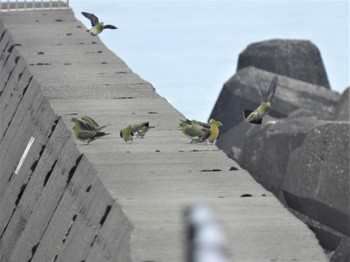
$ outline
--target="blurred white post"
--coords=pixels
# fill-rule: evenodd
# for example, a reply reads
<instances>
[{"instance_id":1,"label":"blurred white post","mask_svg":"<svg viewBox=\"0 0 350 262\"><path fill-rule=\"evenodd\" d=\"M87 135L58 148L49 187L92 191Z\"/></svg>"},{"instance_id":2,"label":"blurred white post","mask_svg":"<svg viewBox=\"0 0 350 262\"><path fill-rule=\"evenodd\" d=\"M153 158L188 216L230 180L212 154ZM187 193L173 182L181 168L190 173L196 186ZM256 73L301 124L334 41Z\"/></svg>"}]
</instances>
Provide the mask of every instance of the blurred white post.
<instances>
[{"instance_id":1,"label":"blurred white post","mask_svg":"<svg viewBox=\"0 0 350 262\"><path fill-rule=\"evenodd\" d=\"M224 231L221 224L210 207L206 204L198 203L189 206L184 210L185 233L185 262L230 262Z\"/></svg>"}]
</instances>

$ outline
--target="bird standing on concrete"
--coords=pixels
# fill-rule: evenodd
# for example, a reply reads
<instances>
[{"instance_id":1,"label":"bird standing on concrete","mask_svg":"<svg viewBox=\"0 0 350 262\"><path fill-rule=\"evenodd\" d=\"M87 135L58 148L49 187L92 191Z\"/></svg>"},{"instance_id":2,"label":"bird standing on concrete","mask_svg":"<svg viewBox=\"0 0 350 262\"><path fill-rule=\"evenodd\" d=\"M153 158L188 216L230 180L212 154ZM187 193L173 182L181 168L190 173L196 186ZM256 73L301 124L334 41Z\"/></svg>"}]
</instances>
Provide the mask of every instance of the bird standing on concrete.
<instances>
[{"instance_id":1,"label":"bird standing on concrete","mask_svg":"<svg viewBox=\"0 0 350 262\"><path fill-rule=\"evenodd\" d=\"M90 30L86 30L91 33L91 35L95 36L102 32L105 29L117 29L117 27L113 25L104 25L104 23L99 21L98 17L97 17L93 14L92 13L82 12L82 16L83 15L91 21L92 28Z\"/></svg>"},{"instance_id":2,"label":"bird standing on concrete","mask_svg":"<svg viewBox=\"0 0 350 262\"><path fill-rule=\"evenodd\" d=\"M89 125L82 121L75 118L72 118L71 121L74 124L72 128L73 130L74 136L78 139L85 142L86 140L87 144L88 144L96 139L106 135L109 135L109 133L108 133L97 131Z\"/></svg>"},{"instance_id":3,"label":"bird standing on concrete","mask_svg":"<svg viewBox=\"0 0 350 262\"><path fill-rule=\"evenodd\" d=\"M222 121L217 121L211 118L209 122L210 126L209 130L206 130L205 134L204 134L202 139L207 141L209 143L215 143L215 141L219 138L220 134L219 126L223 126L224 125L220 122Z\"/></svg>"},{"instance_id":4,"label":"bird standing on concrete","mask_svg":"<svg viewBox=\"0 0 350 262\"><path fill-rule=\"evenodd\" d=\"M276 75L272 80L267 93L265 101L264 100L261 89L258 87L256 88L259 94L261 99L261 103L259 107L257 109L253 110L244 110L244 117L246 122L253 124L260 124L262 123L262 119L265 114L267 114L271 106L271 102L274 96L276 90L278 79Z\"/></svg>"},{"instance_id":5,"label":"bird standing on concrete","mask_svg":"<svg viewBox=\"0 0 350 262\"><path fill-rule=\"evenodd\" d=\"M181 122L179 126L185 136L191 138L191 143L201 142L206 141L209 143L214 143L219 137L220 133L219 126L222 126L222 123L213 119L210 119L209 124L195 120L191 120L185 119L187 120L180 120Z\"/></svg>"},{"instance_id":6,"label":"bird standing on concrete","mask_svg":"<svg viewBox=\"0 0 350 262\"><path fill-rule=\"evenodd\" d=\"M120 131L120 137L124 139L125 142L132 141L134 136L134 135L138 138L143 138L148 131L152 128L154 128L154 126L150 126L149 123L150 122L145 122L141 123L132 125L130 124L125 128Z\"/></svg>"},{"instance_id":7,"label":"bird standing on concrete","mask_svg":"<svg viewBox=\"0 0 350 262\"><path fill-rule=\"evenodd\" d=\"M191 124L186 123L186 121L181 120L179 121L183 121L179 124L180 131L181 130L185 136L191 139L191 142L189 143L195 143L200 142L202 137L204 134L203 128L201 127L197 127Z\"/></svg>"}]
</instances>

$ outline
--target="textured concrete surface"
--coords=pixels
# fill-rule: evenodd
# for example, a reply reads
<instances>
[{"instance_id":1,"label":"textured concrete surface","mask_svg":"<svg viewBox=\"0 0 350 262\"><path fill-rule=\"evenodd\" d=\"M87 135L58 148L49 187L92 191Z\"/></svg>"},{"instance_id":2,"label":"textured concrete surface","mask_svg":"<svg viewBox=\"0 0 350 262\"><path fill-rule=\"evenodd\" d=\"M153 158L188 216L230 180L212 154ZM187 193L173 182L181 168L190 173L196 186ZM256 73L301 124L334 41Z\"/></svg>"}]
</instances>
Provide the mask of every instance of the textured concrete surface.
<instances>
[{"instance_id":1,"label":"textured concrete surface","mask_svg":"<svg viewBox=\"0 0 350 262\"><path fill-rule=\"evenodd\" d=\"M30 11L18 13L0 13L4 28L0 22L1 50L1 120L5 119L1 127L0 167L1 181L1 224L3 233L0 245L0 256L14 259L24 258L33 261L76 261L85 259L89 261L128 261L128 253L134 261L182 261L183 224L181 219L183 207L196 201L206 201L213 206L226 229L230 255L233 261L323 261L327 260L314 235L305 225L287 211L272 194L265 190L244 170L213 145L193 145L178 131L178 119L185 117L157 94L152 86L131 71L123 61L105 47L98 38L89 35L82 24L76 20L70 10L61 11ZM70 131L70 118L76 114L80 116L88 114L102 124L111 123L105 130L112 134L88 145L73 139ZM128 124L146 120L156 126L145 137L128 144L119 138L119 130ZM16 176L8 182L31 136L37 137L29 154L19 172L20 176ZM17 102L18 106L6 102L5 96ZM34 107L40 119L30 115ZM16 206L19 195L24 205ZM23 83L17 89L17 76ZM130 225L128 218L133 227L129 244ZM14 209L12 217L5 213ZM112 31L116 38L119 31ZM41 103L41 93L45 98Z\"/></svg>"}]
</instances>

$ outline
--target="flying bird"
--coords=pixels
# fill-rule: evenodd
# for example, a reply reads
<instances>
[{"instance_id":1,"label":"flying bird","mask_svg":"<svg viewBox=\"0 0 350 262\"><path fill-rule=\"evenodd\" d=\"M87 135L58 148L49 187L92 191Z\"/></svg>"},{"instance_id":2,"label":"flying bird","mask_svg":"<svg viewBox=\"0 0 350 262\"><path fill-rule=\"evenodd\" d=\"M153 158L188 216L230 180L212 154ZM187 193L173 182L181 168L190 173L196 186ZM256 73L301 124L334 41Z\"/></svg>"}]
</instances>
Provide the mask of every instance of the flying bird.
<instances>
[{"instance_id":1,"label":"flying bird","mask_svg":"<svg viewBox=\"0 0 350 262\"><path fill-rule=\"evenodd\" d=\"M266 99L263 97L261 89L258 87L256 87L261 99L261 103L259 107L254 110L244 110L244 117L246 122L253 124L260 124L262 123L262 119L268 112L271 106L271 102L274 96L276 90L278 79L276 75L272 80L267 92Z\"/></svg>"},{"instance_id":2,"label":"flying bird","mask_svg":"<svg viewBox=\"0 0 350 262\"><path fill-rule=\"evenodd\" d=\"M110 24L104 25L104 23L103 22L99 22L98 16L97 18L93 13L82 12L82 16L83 15L91 21L91 26L93 27L89 30L86 30L91 33L91 35L95 36L102 32L105 29L117 29L117 27L113 25L108 25Z\"/></svg>"},{"instance_id":3,"label":"flying bird","mask_svg":"<svg viewBox=\"0 0 350 262\"><path fill-rule=\"evenodd\" d=\"M94 129L83 121L79 120L75 118L73 118L72 117L71 122L73 122L73 128L72 126L73 132L75 137L80 140L85 142L86 140L87 144L88 144L96 139L106 135L109 135L109 133L102 132L94 130Z\"/></svg>"}]
</instances>

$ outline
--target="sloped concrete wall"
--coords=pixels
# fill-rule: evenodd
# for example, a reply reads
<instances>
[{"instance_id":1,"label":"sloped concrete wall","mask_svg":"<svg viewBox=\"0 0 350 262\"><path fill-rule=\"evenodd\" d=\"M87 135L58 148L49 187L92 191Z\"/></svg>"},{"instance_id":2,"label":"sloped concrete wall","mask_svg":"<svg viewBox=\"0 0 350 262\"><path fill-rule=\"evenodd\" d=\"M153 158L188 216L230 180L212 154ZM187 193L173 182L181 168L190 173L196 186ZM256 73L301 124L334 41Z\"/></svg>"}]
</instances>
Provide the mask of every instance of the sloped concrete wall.
<instances>
[{"instance_id":1,"label":"sloped concrete wall","mask_svg":"<svg viewBox=\"0 0 350 262\"><path fill-rule=\"evenodd\" d=\"M62 119L52 109L47 98L42 95L42 90L19 53L8 31L0 24L0 156L0 261L130 261L129 247L131 224L123 213L119 204L111 197L98 177L97 173L89 161L76 147L71 133ZM20 161L29 141L34 140L21 166Z\"/></svg>"}]
</instances>

